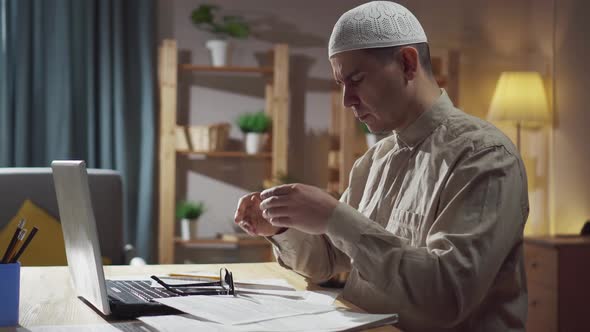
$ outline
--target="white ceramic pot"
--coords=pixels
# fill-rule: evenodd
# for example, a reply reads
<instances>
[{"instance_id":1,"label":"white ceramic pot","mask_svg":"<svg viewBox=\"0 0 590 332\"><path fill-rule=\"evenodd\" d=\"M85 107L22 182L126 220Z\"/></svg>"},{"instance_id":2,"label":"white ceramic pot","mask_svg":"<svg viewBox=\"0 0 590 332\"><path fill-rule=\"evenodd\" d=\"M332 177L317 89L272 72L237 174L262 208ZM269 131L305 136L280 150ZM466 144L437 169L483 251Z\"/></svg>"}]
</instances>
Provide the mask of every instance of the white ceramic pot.
<instances>
[{"instance_id":1,"label":"white ceramic pot","mask_svg":"<svg viewBox=\"0 0 590 332\"><path fill-rule=\"evenodd\" d=\"M366 139L366 141L368 148L372 147L373 145L377 143L378 139L376 134L371 133L367 133L366 135L365 133Z\"/></svg>"},{"instance_id":2,"label":"white ceramic pot","mask_svg":"<svg viewBox=\"0 0 590 332\"><path fill-rule=\"evenodd\" d=\"M210 50L212 65L216 67L226 66L230 64L231 46L228 40L210 40L206 42L206 47Z\"/></svg>"},{"instance_id":3,"label":"white ceramic pot","mask_svg":"<svg viewBox=\"0 0 590 332\"><path fill-rule=\"evenodd\" d=\"M198 235L198 220L196 219L181 219L180 229L181 233L181 239L184 241L188 241L192 239L196 239Z\"/></svg>"},{"instance_id":4,"label":"white ceramic pot","mask_svg":"<svg viewBox=\"0 0 590 332\"><path fill-rule=\"evenodd\" d=\"M246 133L245 136L245 149L247 154L256 154L261 152L263 148L264 144L264 134L262 133Z\"/></svg>"}]
</instances>

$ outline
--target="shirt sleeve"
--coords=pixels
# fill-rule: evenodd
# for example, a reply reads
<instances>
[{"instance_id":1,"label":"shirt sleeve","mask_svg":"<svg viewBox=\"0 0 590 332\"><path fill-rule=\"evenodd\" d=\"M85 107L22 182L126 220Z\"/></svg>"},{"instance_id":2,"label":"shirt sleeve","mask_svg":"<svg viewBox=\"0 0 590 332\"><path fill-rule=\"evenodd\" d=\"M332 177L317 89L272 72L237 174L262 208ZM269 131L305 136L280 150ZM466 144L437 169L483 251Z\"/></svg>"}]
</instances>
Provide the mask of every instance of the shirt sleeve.
<instances>
[{"instance_id":1,"label":"shirt sleeve","mask_svg":"<svg viewBox=\"0 0 590 332\"><path fill-rule=\"evenodd\" d=\"M334 246L330 239L325 235L312 235L293 229L289 229L282 233L267 238L273 245L273 251L279 264L309 278L315 283L325 281L338 273L350 271L351 266L349 257ZM345 205L348 200L348 189L342 196L340 200Z\"/></svg>"},{"instance_id":2,"label":"shirt sleeve","mask_svg":"<svg viewBox=\"0 0 590 332\"><path fill-rule=\"evenodd\" d=\"M351 257L353 267L358 270L360 278L380 289L399 304L405 316L414 320L426 317L438 326L452 326L468 315L484 298L508 254L522 239L523 228L528 212L526 176L520 159L506 150L503 146L493 146L472 153L464 158L451 172L441 192L437 209L437 215L427 234L425 247L411 247L406 240L394 235L350 206L340 203L330 217L327 234L337 248Z\"/></svg>"}]
</instances>

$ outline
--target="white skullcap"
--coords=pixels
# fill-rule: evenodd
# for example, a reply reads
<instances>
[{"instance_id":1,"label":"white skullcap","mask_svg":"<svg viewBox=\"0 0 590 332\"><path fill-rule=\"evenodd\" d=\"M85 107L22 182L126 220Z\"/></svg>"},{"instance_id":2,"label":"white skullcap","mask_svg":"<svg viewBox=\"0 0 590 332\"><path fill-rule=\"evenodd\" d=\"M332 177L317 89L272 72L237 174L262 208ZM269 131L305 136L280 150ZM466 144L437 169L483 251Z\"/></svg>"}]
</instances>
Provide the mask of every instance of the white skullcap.
<instances>
[{"instance_id":1,"label":"white skullcap","mask_svg":"<svg viewBox=\"0 0 590 332\"><path fill-rule=\"evenodd\" d=\"M427 37L421 25L413 14L406 8L396 3L388 1L372 1L352 9L342 15L335 25L329 40L329 57L341 52L360 49L371 48L390 47L427 42Z\"/></svg>"}]
</instances>

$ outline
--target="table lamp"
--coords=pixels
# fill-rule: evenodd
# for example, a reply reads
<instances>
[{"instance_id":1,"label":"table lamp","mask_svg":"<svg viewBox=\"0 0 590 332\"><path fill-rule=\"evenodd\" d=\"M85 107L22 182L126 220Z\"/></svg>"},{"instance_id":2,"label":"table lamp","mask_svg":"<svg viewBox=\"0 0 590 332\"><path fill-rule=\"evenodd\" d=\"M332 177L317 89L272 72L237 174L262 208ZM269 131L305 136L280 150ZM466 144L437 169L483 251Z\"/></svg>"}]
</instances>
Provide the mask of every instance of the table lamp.
<instances>
[{"instance_id":1,"label":"table lamp","mask_svg":"<svg viewBox=\"0 0 590 332\"><path fill-rule=\"evenodd\" d=\"M493 96L488 115L489 120L509 121L516 124L517 132L517 146L520 151L520 131L522 126L529 127L538 127L550 122L551 120L546 96L542 78L538 72L503 72L499 79Z\"/></svg>"}]
</instances>

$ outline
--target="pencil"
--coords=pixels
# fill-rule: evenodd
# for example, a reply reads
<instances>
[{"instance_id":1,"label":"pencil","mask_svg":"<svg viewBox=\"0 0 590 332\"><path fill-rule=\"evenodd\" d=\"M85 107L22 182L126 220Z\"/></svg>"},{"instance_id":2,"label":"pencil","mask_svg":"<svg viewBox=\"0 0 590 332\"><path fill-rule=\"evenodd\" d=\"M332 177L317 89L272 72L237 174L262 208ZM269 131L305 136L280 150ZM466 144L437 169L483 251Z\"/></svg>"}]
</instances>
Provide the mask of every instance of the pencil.
<instances>
[{"instance_id":1,"label":"pencil","mask_svg":"<svg viewBox=\"0 0 590 332\"><path fill-rule=\"evenodd\" d=\"M169 276L172 277L179 277L189 279L203 279L216 280L220 280L220 277L216 276L210 276L200 275L190 274L174 273L170 273Z\"/></svg>"},{"instance_id":2,"label":"pencil","mask_svg":"<svg viewBox=\"0 0 590 332\"><path fill-rule=\"evenodd\" d=\"M37 227L33 227L32 231L30 233L27 237L25 241L16 254L10 259L9 263L15 263L20 257L26 249L29 244L32 240L36 233L37 233L38 229Z\"/></svg>"},{"instance_id":3,"label":"pencil","mask_svg":"<svg viewBox=\"0 0 590 332\"><path fill-rule=\"evenodd\" d=\"M27 229L21 229L18 236L17 241L11 250L7 258L6 263L9 264L12 258L17 250L18 243L21 242L24 238L27 232Z\"/></svg>"},{"instance_id":4,"label":"pencil","mask_svg":"<svg viewBox=\"0 0 590 332\"><path fill-rule=\"evenodd\" d=\"M16 244L18 237L25 224L25 218L21 219L13 235L5 252L1 261L1 263L8 263L8 259L11 252L12 252L13 248Z\"/></svg>"}]
</instances>

